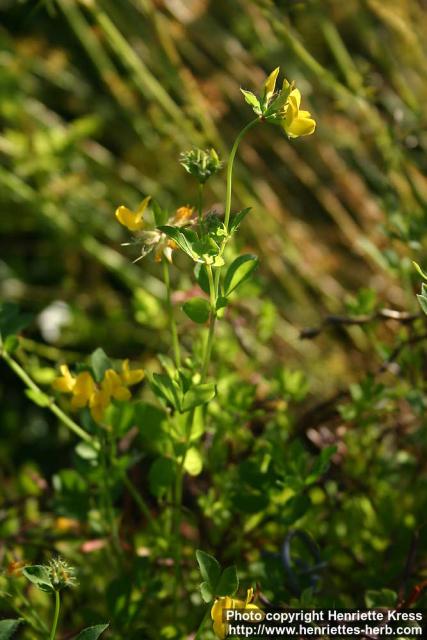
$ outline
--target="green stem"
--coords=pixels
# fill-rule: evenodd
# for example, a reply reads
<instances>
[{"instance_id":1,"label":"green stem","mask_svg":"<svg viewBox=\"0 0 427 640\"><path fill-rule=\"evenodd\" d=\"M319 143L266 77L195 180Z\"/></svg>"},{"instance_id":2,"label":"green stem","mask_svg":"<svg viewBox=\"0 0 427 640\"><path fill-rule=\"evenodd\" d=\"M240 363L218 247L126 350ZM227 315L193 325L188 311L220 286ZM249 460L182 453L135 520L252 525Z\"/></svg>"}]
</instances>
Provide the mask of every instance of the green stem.
<instances>
[{"instance_id":1,"label":"green stem","mask_svg":"<svg viewBox=\"0 0 427 640\"><path fill-rule=\"evenodd\" d=\"M25 384L27 388L46 398L47 402L46 407L54 414L55 414L66 427L77 435L83 440L90 443L94 446L98 446L96 441L84 430L68 416L51 400L43 392L34 382L31 378L18 362L12 358L10 356L6 351L1 351L0 356Z\"/></svg>"},{"instance_id":2,"label":"green stem","mask_svg":"<svg viewBox=\"0 0 427 640\"><path fill-rule=\"evenodd\" d=\"M180 346L178 336L177 328L174 316L172 303L170 279L169 266L167 261L164 257L163 262L163 272L166 289L166 302L173 347L176 368L181 367L181 361Z\"/></svg>"},{"instance_id":3,"label":"green stem","mask_svg":"<svg viewBox=\"0 0 427 640\"><path fill-rule=\"evenodd\" d=\"M207 337L203 359L202 365L201 380L202 384L205 381L207 374L211 358L215 328L216 318L216 310L217 294L211 265L207 265L207 271L209 283L210 297L210 304L211 308L210 311L208 335Z\"/></svg>"},{"instance_id":4,"label":"green stem","mask_svg":"<svg viewBox=\"0 0 427 640\"><path fill-rule=\"evenodd\" d=\"M185 460L190 444L192 431L196 408L189 413L182 459L177 472L175 488L175 498L174 503L175 513L174 534L176 547L175 551L175 579L174 610L178 608L181 554L181 547L179 533L181 518L181 513L183 490L184 468ZM201 365L201 382L205 381L211 359L215 328L217 299L219 295L219 282L221 267L216 268L215 277L211 265L207 265L207 272L209 281L210 301L210 309L209 328ZM225 211L224 224L227 232L220 249L221 256L227 243L231 208L231 201L233 170L234 161L239 144L244 136L260 119L256 118L245 126L238 135L233 145L228 161ZM201 222L201 201L202 191L199 186L199 222Z\"/></svg>"},{"instance_id":5,"label":"green stem","mask_svg":"<svg viewBox=\"0 0 427 640\"><path fill-rule=\"evenodd\" d=\"M210 612L210 607L207 607L207 608L199 626L194 637L194 640L198 640L201 636L201 633L203 629L205 623L209 616Z\"/></svg>"},{"instance_id":6,"label":"green stem","mask_svg":"<svg viewBox=\"0 0 427 640\"><path fill-rule=\"evenodd\" d=\"M199 182L198 187L198 202L197 206L198 216L198 220L200 232L202 235L204 230L203 225L203 200L204 184Z\"/></svg>"},{"instance_id":7,"label":"green stem","mask_svg":"<svg viewBox=\"0 0 427 640\"><path fill-rule=\"evenodd\" d=\"M234 161L238 147L242 139L247 132L261 120L258 117L257 118L248 123L239 133L234 143L229 157L227 169L227 175L226 198L224 222L227 231L228 232L231 209L232 180Z\"/></svg>"},{"instance_id":8,"label":"green stem","mask_svg":"<svg viewBox=\"0 0 427 640\"><path fill-rule=\"evenodd\" d=\"M55 640L56 632L58 624L60 609L60 593L57 589L57 591L55 591L55 608L51 631L50 633L49 640Z\"/></svg>"}]
</instances>

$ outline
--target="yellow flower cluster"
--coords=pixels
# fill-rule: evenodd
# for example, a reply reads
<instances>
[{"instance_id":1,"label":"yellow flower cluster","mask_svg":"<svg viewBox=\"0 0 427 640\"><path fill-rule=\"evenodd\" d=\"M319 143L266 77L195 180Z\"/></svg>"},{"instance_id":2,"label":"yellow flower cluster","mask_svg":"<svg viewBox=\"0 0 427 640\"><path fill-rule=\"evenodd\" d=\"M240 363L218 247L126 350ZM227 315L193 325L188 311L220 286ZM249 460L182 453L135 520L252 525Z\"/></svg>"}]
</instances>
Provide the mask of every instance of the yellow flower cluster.
<instances>
[{"instance_id":1,"label":"yellow flower cluster","mask_svg":"<svg viewBox=\"0 0 427 640\"><path fill-rule=\"evenodd\" d=\"M62 375L53 382L53 388L63 393L72 394L71 405L73 410L77 410L87 406L90 408L91 414L96 422L101 422L104 416L105 411L113 399L121 401L129 400L131 396L128 387L141 381L144 376L144 371L140 369L130 370L129 361L125 360L122 364L122 370L120 374L112 369L107 369L101 382L97 384L89 371L83 371L76 376L72 375L67 365L61 365L60 370Z\"/></svg>"},{"instance_id":2,"label":"yellow flower cluster","mask_svg":"<svg viewBox=\"0 0 427 640\"><path fill-rule=\"evenodd\" d=\"M144 225L144 221L143 216L150 200L150 196L146 197L135 211L134 211L121 204L116 210L115 214L117 221L133 233L142 232L137 235L144 248L142 256L146 255L149 251L154 250L154 258L156 262L162 262L163 256L170 262L172 262L172 251L177 248L176 243L168 237L159 229L143 231ZM187 225L190 221L194 213L194 209L187 205L179 207L171 217L167 220L167 224L172 226L181 227Z\"/></svg>"},{"instance_id":3,"label":"yellow flower cluster","mask_svg":"<svg viewBox=\"0 0 427 640\"><path fill-rule=\"evenodd\" d=\"M241 609L250 610L262 613L262 610L253 603L254 595L253 589L251 588L247 590L246 600L241 600L228 596L217 598L214 603L211 610L211 617L213 621L213 629L218 638L222 640L225 638L228 632L228 624L223 619L225 610L230 609Z\"/></svg>"},{"instance_id":4,"label":"yellow flower cluster","mask_svg":"<svg viewBox=\"0 0 427 640\"><path fill-rule=\"evenodd\" d=\"M271 72L264 83L262 96L257 97L251 92L241 89L247 103L251 105L255 113L259 116L261 120L280 126L290 139L313 134L316 127L316 123L309 111L300 109L301 101L301 94L299 89L295 88L294 83L284 79L281 90L276 90L276 83L280 68L278 67Z\"/></svg>"},{"instance_id":5,"label":"yellow flower cluster","mask_svg":"<svg viewBox=\"0 0 427 640\"><path fill-rule=\"evenodd\" d=\"M300 109L301 99L301 94L299 90L289 83L287 79L284 79L282 89L278 95L279 99L281 95L288 95L285 103L277 112L279 123L289 137L294 138L301 136L310 135L314 133L316 127L316 123L309 111ZM279 66L269 75L264 85L265 97L267 103L274 97L277 78L280 70Z\"/></svg>"}]
</instances>

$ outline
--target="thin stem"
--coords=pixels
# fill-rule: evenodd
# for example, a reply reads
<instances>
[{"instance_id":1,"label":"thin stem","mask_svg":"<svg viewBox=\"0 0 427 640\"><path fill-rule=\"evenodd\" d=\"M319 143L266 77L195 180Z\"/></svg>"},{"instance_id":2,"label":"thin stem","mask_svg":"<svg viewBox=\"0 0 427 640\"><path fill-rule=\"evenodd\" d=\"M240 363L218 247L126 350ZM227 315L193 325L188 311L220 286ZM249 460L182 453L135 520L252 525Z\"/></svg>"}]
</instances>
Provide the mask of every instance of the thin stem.
<instances>
[{"instance_id":1,"label":"thin stem","mask_svg":"<svg viewBox=\"0 0 427 640\"><path fill-rule=\"evenodd\" d=\"M174 589L174 611L176 615L178 609L179 599L179 587L181 575L181 543L180 536L181 514L183 491L184 465L190 442L193 423L195 413L195 409L189 412L186 427L186 438L181 460L176 474L175 489L175 505L174 528L175 550L175 566Z\"/></svg>"},{"instance_id":2,"label":"thin stem","mask_svg":"<svg viewBox=\"0 0 427 640\"><path fill-rule=\"evenodd\" d=\"M231 209L232 180L234 161L238 147L242 139L247 132L261 120L257 116L257 118L248 123L239 133L234 143L229 157L227 169L227 175L226 198L225 211L224 224L228 232Z\"/></svg>"},{"instance_id":3,"label":"thin stem","mask_svg":"<svg viewBox=\"0 0 427 640\"><path fill-rule=\"evenodd\" d=\"M0 355L3 359L25 384L27 388L43 397L45 397L47 402L46 407L59 418L62 423L71 431L78 435L83 440L90 443L97 448L98 444L92 437L67 415L38 387L27 373L16 360L15 360L5 351L1 351Z\"/></svg>"},{"instance_id":4,"label":"thin stem","mask_svg":"<svg viewBox=\"0 0 427 640\"><path fill-rule=\"evenodd\" d=\"M204 615L198 628L194 637L194 640L198 640L201 636L201 633L203 629L205 623L209 616L210 611L210 607L207 607Z\"/></svg>"},{"instance_id":5,"label":"thin stem","mask_svg":"<svg viewBox=\"0 0 427 640\"><path fill-rule=\"evenodd\" d=\"M166 301L168 315L173 347L176 368L181 367L181 360L180 347L176 323L174 317L171 293L169 266L167 261L164 257L163 262L163 273L167 296Z\"/></svg>"},{"instance_id":6,"label":"thin stem","mask_svg":"<svg viewBox=\"0 0 427 640\"><path fill-rule=\"evenodd\" d=\"M208 336L207 337L204 354L202 365L201 380L203 383L206 378L211 358L216 319L216 304L217 298L216 287L214 281L213 273L211 265L207 265L207 271L209 283L210 295L210 302L211 308L210 312Z\"/></svg>"},{"instance_id":7,"label":"thin stem","mask_svg":"<svg viewBox=\"0 0 427 640\"><path fill-rule=\"evenodd\" d=\"M55 640L56 632L58 624L60 609L60 593L57 589L55 592L55 608L51 631L50 633L49 640Z\"/></svg>"},{"instance_id":8,"label":"thin stem","mask_svg":"<svg viewBox=\"0 0 427 640\"><path fill-rule=\"evenodd\" d=\"M198 201L197 205L198 219L200 233L203 233L203 200L204 184L199 182L198 187Z\"/></svg>"}]
</instances>

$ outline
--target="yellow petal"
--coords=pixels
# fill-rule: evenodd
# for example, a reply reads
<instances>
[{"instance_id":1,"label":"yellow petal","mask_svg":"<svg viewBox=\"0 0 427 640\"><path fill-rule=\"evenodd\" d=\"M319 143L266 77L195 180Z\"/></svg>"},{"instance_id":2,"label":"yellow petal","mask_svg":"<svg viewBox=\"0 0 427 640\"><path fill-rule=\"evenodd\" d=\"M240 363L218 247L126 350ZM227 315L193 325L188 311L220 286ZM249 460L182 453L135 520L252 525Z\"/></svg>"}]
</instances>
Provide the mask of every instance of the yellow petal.
<instances>
[{"instance_id":1,"label":"yellow petal","mask_svg":"<svg viewBox=\"0 0 427 640\"><path fill-rule=\"evenodd\" d=\"M274 93L275 89L276 82L280 69L280 67L278 67L272 71L265 82L264 87L264 91L265 99L268 100L271 98Z\"/></svg>"},{"instance_id":2,"label":"yellow petal","mask_svg":"<svg viewBox=\"0 0 427 640\"><path fill-rule=\"evenodd\" d=\"M53 388L64 393L71 393L74 387L75 383L75 379L70 372L67 365L61 365L60 368L62 375L61 377L56 378L52 384Z\"/></svg>"},{"instance_id":3,"label":"yellow petal","mask_svg":"<svg viewBox=\"0 0 427 640\"><path fill-rule=\"evenodd\" d=\"M232 608L232 602L231 598L227 597L223 597L216 599L211 609L211 617L213 621L213 629L218 638L222 640L226 637L228 629L228 625L223 622L223 610L225 609Z\"/></svg>"},{"instance_id":4,"label":"yellow petal","mask_svg":"<svg viewBox=\"0 0 427 640\"><path fill-rule=\"evenodd\" d=\"M120 386L115 389L113 393L113 397L117 400L123 402L128 400L131 398L131 394L129 390L125 387L124 386Z\"/></svg>"},{"instance_id":5,"label":"yellow petal","mask_svg":"<svg viewBox=\"0 0 427 640\"><path fill-rule=\"evenodd\" d=\"M73 408L80 408L88 404L92 395L96 389L96 385L89 372L86 371L79 374L76 379L75 384L73 388L73 395L72 404Z\"/></svg>"},{"instance_id":6,"label":"yellow petal","mask_svg":"<svg viewBox=\"0 0 427 640\"><path fill-rule=\"evenodd\" d=\"M137 209L136 212L142 216L149 203L151 199L151 196L147 196L140 204Z\"/></svg>"},{"instance_id":7,"label":"yellow petal","mask_svg":"<svg viewBox=\"0 0 427 640\"><path fill-rule=\"evenodd\" d=\"M246 601L246 605L252 601L254 597L254 592L253 588L248 588L247 590Z\"/></svg>"},{"instance_id":8,"label":"yellow petal","mask_svg":"<svg viewBox=\"0 0 427 640\"><path fill-rule=\"evenodd\" d=\"M131 231L138 231L142 229L144 225L142 218L143 211L139 211L134 212L126 207L122 205L116 209L115 215L117 219L120 223Z\"/></svg>"},{"instance_id":9,"label":"yellow petal","mask_svg":"<svg viewBox=\"0 0 427 640\"><path fill-rule=\"evenodd\" d=\"M316 123L314 119L310 118L297 118L288 124L285 121L285 130L289 137L296 137L310 135L314 133L316 127Z\"/></svg>"},{"instance_id":10,"label":"yellow petal","mask_svg":"<svg viewBox=\"0 0 427 640\"><path fill-rule=\"evenodd\" d=\"M105 411L108 406L110 402L110 398L109 394L102 390L97 389L92 395L90 401L90 410L92 416L96 422L101 422L103 418Z\"/></svg>"},{"instance_id":11,"label":"yellow petal","mask_svg":"<svg viewBox=\"0 0 427 640\"><path fill-rule=\"evenodd\" d=\"M301 101L301 95L300 91L296 88L294 89L293 89L289 96L289 101L295 104L297 108L298 109L299 109Z\"/></svg>"},{"instance_id":12,"label":"yellow petal","mask_svg":"<svg viewBox=\"0 0 427 640\"><path fill-rule=\"evenodd\" d=\"M131 370L129 367L129 360L127 359L122 362L122 372L121 377L124 383L130 386L138 383L143 379L145 374L142 369L137 369Z\"/></svg>"},{"instance_id":13,"label":"yellow petal","mask_svg":"<svg viewBox=\"0 0 427 640\"><path fill-rule=\"evenodd\" d=\"M192 216L194 210L188 206L182 206L177 209L174 216L174 221L176 224L179 223L184 223L189 220Z\"/></svg>"}]
</instances>

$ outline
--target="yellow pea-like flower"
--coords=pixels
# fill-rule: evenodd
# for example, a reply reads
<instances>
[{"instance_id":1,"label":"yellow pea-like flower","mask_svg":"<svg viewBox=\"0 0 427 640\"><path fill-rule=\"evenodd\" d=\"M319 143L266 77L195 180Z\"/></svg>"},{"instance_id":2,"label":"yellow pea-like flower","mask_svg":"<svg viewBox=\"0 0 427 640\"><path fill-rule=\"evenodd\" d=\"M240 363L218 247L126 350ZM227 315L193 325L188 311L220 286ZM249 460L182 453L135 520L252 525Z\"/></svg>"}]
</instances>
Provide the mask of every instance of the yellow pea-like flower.
<instances>
[{"instance_id":1,"label":"yellow pea-like flower","mask_svg":"<svg viewBox=\"0 0 427 640\"><path fill-rule=\"evenodd\" d=\"M218 638L224 640L228 632L228 623L222 619L225 617L224 611L231 609L241 609L250 610L262 613L261 609L252 603L254 596L253 589L251 588L247 590L246 600L244 600L233 598L229 596L221 597L216 599L211 609L211 617L213 621L213 629Z\"/></svg>"},{"instance_id":2,"label":"yellow pea-like flower","mask_svg":"<svg viewBox=\"0 0 427 640\"><path fill-rule=\"evenodd\" d=\"M75 385L76 379L74 378L69 370L68 366L64 364L60 366L60 371L62 375L55 379L52 384L53 388L63 393L71 393Z\"/></svg>"},{"instance_id":3,"label":"yellow pea-like flower","mask_svg":"<svg viewBox=\"0 0 427 640\"><path fill-rule=\"evenodd\" d=\"M112 369L108 369L105 373L104 378L101 384L101 389L109 398L113 398L120 401L125 401L130 399L131 395L128 389L124 386L122 378L117 372Z\"/></svg>"},{"instance_id":4,"label":"yellow pea-like flower","mask_svg":"<svg viewBox=\"0 0 427 640\"><path fill-rule=\"evenodd\" d=\"M173 218L174 225L175 224L183 224L189 220L192 216L194 212L194 209L188 206L182 206L177 209Z\"/></svg>"},{"instance_id":5,"label":"yellow pea-like flower","mask_svg":"<svg viewBox=\"0 0 427 640\"><path fill-rule=\"evenodd\" d=\"M89 404L91 414L94 420L99 423L102 422L105 412L110 403L111 399L109 395L105 390L101 389L96 389L91 398Z\"/></svg>"},{"instance_id":6,"label":"yellow pea-like flower","mask_svg":"<svg viewBox=\"0 0 427 640\"><path fill-rule=\"evenodd\" d=\"M125 385L130 386L139 383L143 379L145 374L142 369L135 369L131 370L129 366L129 360L127 359L122 362L122 368L121 377Z\"/></svg>"},{"instance_id":7,"label":"yellow pea-like flower","mask_svg":"<svg viewBox=\"0 0 427 640\"><path fill-rule=\"evenodd\" d=\"M311 135L316 130L316 123L309 111L300 109L301 99L300 91L294 87L294 82L290 83L286 78L283 81L282 88L276 91L276 83L280 69L278 67L269 74L264 84L262 96L257 96L251 92L241 89L247 103L251 105L253 110L261 121L268 122L281 127L289 138L296 138L302 136Z\"/></svg>"},{"instance_id":8,"label":"yellow pea-like flower","mask_svg":"<svg viewBox=\"0 0 427 640\"><path fill-rule=\"evenodd\" d=\"M315 131L316 123L309 111L300 110L301 96L299 89L294 89L289 95L286 108L286 114L282 122L282 125L287 135L292 138L306 135L310 135Z\"/></svg>"},{"instance_id":9,"label":"yellow pea-like flower","mask_svg":"<svg viewBox=\"0 0 427 640\"><path fill-rule=\"evenodd\" d=\"M96 385L90 373L85 371L78 374L72 392L73 396L71 402L72 409L75 410L82 408L88 405L96 389Z\"/></svg>"},{"instance_id":10,"label":"yellow pea-like flower","mask_svg":"<svg viewBox=\"0 0 427 640\"><path fill-rule=\"evenodd\" d=\"M116 210L115 215L118 221L129 230L134 232L142 230L144 226L143 216L146 209L151 198L149 195L140 204L136 211L133 211L125 206L121 204Z\"/></svg>"}]
</instances>

